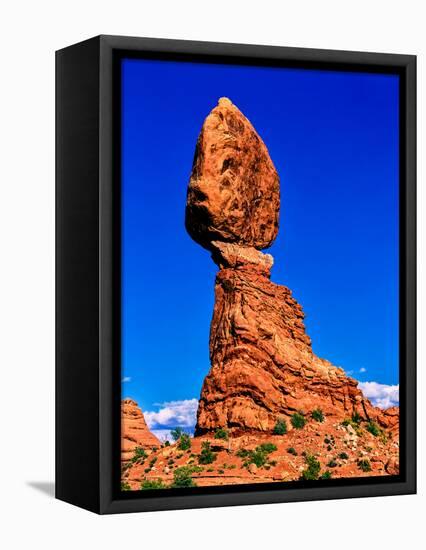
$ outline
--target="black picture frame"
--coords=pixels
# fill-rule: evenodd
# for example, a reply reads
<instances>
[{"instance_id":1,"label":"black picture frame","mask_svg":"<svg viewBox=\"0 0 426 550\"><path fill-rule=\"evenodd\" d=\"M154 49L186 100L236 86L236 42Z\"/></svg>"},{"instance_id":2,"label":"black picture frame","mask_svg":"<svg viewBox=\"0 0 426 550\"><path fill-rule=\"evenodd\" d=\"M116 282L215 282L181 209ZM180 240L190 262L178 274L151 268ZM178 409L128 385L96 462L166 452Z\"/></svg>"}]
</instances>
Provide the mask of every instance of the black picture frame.
<instances>
[{"instance_id":1,"label":"black picture frame","mask_svg":"<svg viewBox=\"0 0 426 550\"><path fill-rule=\"evenodd\" d=\"M56 52L56 498L101 514L356 497L408 494L416 493L416 56L371 53L109 36L102 35ZM292 482L243 486L215 487L122 493L119 489L120 418L120 249L119 226L120 204L120 138L118 108L120 96L117 80L119 61L123 56L227 63L392 73L400 75L400 439L401 475L384 478L335 479L319 482Z\"/></svg>"}]
</instances>

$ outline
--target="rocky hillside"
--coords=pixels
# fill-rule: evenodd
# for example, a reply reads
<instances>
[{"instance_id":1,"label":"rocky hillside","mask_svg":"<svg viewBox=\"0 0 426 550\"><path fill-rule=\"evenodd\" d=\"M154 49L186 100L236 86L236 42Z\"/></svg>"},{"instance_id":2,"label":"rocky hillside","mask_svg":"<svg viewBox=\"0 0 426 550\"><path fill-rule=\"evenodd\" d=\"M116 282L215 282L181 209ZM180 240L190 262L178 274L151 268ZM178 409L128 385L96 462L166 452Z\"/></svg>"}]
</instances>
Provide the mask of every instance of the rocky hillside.
<instances>
[{"instance_id":1,"label":"rocky hillside","mask_svg":"<svg viewBox=\"0 0 426 550\"><path fill-rule=\"evenodd\" d=\"M287 431L280 434L251 433L243 436L231 436L227 431L219 430L212 436L199 436L169 445L164 444L155 451L149 450L142 456L135 457L134 461L123 464L122 477L123 489L130 490L196 486L249 484L267 482L276 482L354 477L396 475L399 471L399 446L397 433L382 429L375 423L348 418L339 423L328 417L312 414L278 423L277 431Z\"/></svg>"}]
</instances>

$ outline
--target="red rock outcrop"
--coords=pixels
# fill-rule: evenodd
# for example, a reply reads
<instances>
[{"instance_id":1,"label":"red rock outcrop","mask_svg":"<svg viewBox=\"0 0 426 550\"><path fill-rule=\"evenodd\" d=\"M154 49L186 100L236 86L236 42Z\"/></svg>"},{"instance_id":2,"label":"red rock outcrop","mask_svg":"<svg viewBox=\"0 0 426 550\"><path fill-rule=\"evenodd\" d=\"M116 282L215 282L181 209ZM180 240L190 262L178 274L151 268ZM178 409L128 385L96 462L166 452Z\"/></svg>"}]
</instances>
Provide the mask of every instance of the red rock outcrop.
<instances>
[{"instance_id":1,"label":"red rock outcrop","mask_svg":"<svg viewBox=\"0 0 426 550\"><path fill-rule=\"evenodd\" d=\"M193 239L204 247L210 249L213 240L252 246L259 249L267 248L275 238L278 230L278 221L280 198L279 178L265 145L249 121L229 99L222 98L206 119L198 139L188 191L186 214L186 228Z\"/></svg>"},{"instance_id":2,"label":"red rock outcrop","mask_svg":"<svg viewBox=\"0 0 426 550\"><path fill-rule=\"evenodd\" d=\"M186 228L194 240L212 251L212 257L219 267L215 287L215 303L210 335L210 349L211 369L203 384L197 417L196 435L207 434L220 427L227 427L234 436L252 431L271 432L278 419L285 418L297 411L307 414L320 407L325 415L342 420L356 412L366 420L374 419L383 427L394 426L394 415L373 407L357 387L357 382L329 362L319 358L313 353L310 340L305 331L303 311L287 287L271 283L270 278L273 257L258 251L271 245L278 232L279 194L279 180L266 147L246 117L227 99L221 99L206 119L198 139L188 192L186 211Z\"/></svg>"},{"instance_id":3,"label":"red rock outcrop","mask_svg":"<svg viewBox=\"0 0 426 550\"><path fill-rule=\"evenodd\" d=\"M141 447L145 449L151 449L160 447L161 443L157 437L149 430L142 412L137 403L131 399L124 399L121 403L121 460L126 461L130 460L134 453L135 447Z\"/></svg>"}]
</instances>

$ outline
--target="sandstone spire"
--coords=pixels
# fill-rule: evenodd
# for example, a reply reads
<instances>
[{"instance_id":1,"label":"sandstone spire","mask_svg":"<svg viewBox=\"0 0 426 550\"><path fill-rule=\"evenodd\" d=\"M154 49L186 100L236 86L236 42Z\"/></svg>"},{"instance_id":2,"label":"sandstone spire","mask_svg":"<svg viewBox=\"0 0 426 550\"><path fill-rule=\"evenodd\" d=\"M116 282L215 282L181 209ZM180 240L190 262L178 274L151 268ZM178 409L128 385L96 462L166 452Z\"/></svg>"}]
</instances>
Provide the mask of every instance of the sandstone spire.
<instances>
[{"instance_id":1,"label":"sandstone spire","mask_svg":"<svg viewBox=\"0 0 426 550\"><path fill-rule=\"evenodd\" d=\"M248 119L227 98L222 98L205 120L197 143L188 192L186 210L186 227L193 240L212 251L212 257L220 269L216 277L214 310L210 333L210 349L211 369L203 384L197 417L196 436L208 433L220 427L227 427L234 436L252 431L271 432L278 419L289 417L297 410L309 415L314 408L321 408L326 415L342 420L356 412L366 419L374 419L387 427L389 418L365 399L356 382L338 368L314 354L303 323L304 313L288 288L271 282L270 275L273 257L259 251L271 245L277 234L280 201L278 176L266 147Z\"/></svg>"}]
</instances>

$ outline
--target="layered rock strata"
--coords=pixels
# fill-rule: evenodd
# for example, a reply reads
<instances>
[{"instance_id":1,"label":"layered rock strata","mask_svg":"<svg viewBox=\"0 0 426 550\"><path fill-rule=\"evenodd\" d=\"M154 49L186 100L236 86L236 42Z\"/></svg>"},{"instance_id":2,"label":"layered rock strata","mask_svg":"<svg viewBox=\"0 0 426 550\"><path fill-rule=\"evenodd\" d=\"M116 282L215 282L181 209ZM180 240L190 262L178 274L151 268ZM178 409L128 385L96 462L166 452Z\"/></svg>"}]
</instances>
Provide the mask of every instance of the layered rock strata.
<instances>
[{"instance_id":1,"label":"layered rock strata","mask_svg":"<svg viewBox=\"0 0 426 550\"><path fill-rule=\"evenodd\" d=\"M135 448L140 447L147 449L151 449L160 447L161 443L157 437L150 431L147 425L142 411L136 402L131 399L123 399L121 405L121 457L122 461L128 461L133 457Z\"/></svg>"},{"instance_id":2,"label":"layered rock strata","mask_svg":"<svg viewBox=\"0 0 426 550\"><path fill-rule=\"evenodd\" d=\"M288 288L270 281L270 270L273 264L272 256L259 251L271 245L277 234L280 201L278 176L265 145L248 120L228 99L222 98L206 119L198 139L188 191L186 210L186 228L195 241L211 251L213 259L220 269L216 277L214 310L210 333L210 351L211 369L203 384L197 417L196 435L207 434L220 427L227 427L234 436L252 431L271 432L278 419L288 417L297 411L306 414L319 407L325 415L342 419L356 412L365 420L375 420L385 428L395 424L395 415L386 413L372 406L357 387L357 382L329 362L318 357L313 353L310 339L305 331L303 311Z\"/></svg>"}]
</instances>

